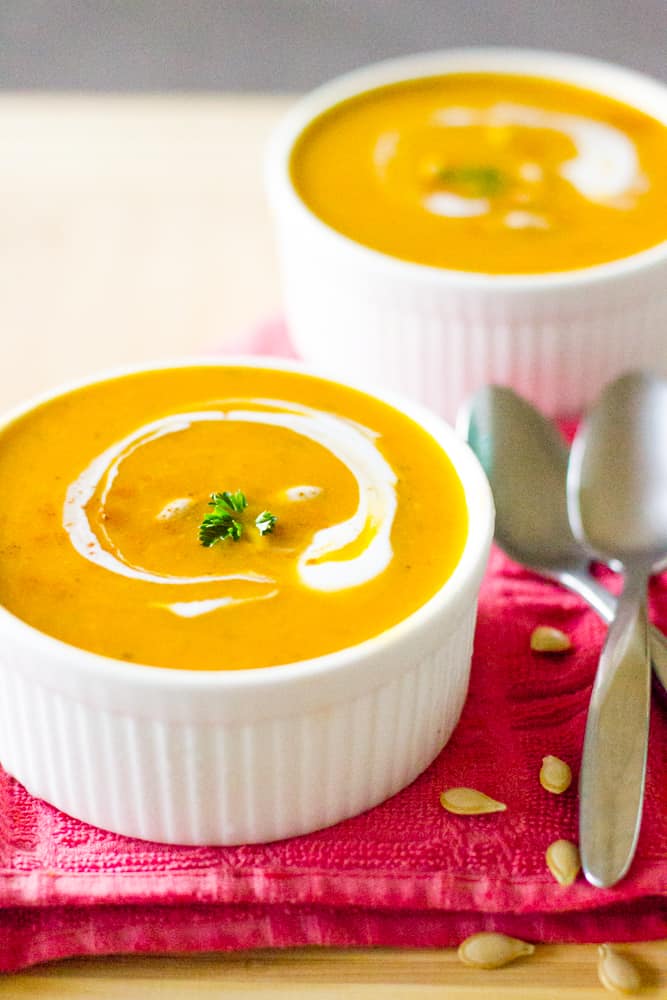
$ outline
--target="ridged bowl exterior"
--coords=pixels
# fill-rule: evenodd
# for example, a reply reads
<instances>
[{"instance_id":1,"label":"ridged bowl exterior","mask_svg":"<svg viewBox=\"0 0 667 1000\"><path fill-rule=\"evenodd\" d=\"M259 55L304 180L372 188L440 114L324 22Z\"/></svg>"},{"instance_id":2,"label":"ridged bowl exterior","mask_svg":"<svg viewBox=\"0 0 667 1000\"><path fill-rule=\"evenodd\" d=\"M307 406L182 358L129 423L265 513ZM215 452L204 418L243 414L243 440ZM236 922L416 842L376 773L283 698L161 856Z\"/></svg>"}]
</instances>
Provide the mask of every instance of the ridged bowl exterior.
<instances>
[{"instance_id":1,"label":"ridged bowl exterior","mask_svg":"<svg viewBox=\"0 0 667 1000\"><path fill-rule=\"evenodd\" d=\"M397 260L359 245L320 222L302 203L291 184L289 165L293 144L309 121L348 96L392 81L432 74L470 70L526 73L579 83L629 102L667 122L667 87L637 73L579 57L526 51L490 49L443 52L382 63L336 80L297 103L274 135L267 162L267 185L274 216L287 319L292 339L301 357L334 375L349 373L416 398L449 420L454 420L459 405L482 384L496 383L510 386L551 415L578 414L596 398L605 383L627 369L644 368L667 372L667 243L620 261L580 270L548 275L488 275L449 271Z\"/></svg>"},{"instance_id":2,"label":"ridged bowl exterior","mask_svg":"<svg viewBox=\"0 0 667 1000\"><path fill-rule=\"evenodd\" d=\"M77 649L40 633L0 607L0 762L31 792L77 818L118 833L157 841L188 844L230 844L264 842L309 832L364 811L406 786L432 761L450 737L459 717L467 691L478 595L493 532L493 508L489 486L474 456L444 423L410 404L384 397L425 425L450 457L462 481L468 504L470 531L460 563L439 592L413 615L374 639L315 660L256 670L199 672L146 667L116 661ZM299 369L290 363L236 359L229 362Z\"/></svg>"},{"instance_id":3,"label":"ridged bowl exterior","mask_svg":"<svg viewBox=\"0 0 667 1000\"><path fill-rule=\"evenodd\" d=\"M20 780L31 793L88 822L113 831L150 840L189 844L266 842L322 828L371 807L403 788L428 766L447 741L458 720L467 689L475 609L470 609L444 644L380 685L317 711L281 715L248 723L233 724L148 718L130 711L121 713L84 703L23 675L18 650L5 650L0 678L0 757L6 769Z\"/></svg>"}]
</instances>

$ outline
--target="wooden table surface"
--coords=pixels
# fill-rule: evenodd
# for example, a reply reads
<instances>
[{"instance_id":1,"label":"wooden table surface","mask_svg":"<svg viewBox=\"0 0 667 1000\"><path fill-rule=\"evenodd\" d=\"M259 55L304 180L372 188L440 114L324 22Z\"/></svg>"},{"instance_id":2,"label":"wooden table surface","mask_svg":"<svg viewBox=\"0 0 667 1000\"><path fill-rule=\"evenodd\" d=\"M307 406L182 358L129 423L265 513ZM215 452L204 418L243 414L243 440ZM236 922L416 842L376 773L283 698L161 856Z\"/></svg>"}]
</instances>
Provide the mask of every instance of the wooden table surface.
<instances>
[{"instance_id":1,"label":"wooden table surface","mask_svg":"<svg viewBox=\"0 0 667 1000\"><path fill-rule=\"evenodd\" d=\"M270 128L288 104L288 98L263 96L125 97L18 95L0 96L2 152L0 159L0 406L5 407L64 380L116 365L212 350L279 309L279 290L268 213L262 191L262 152ZM479 972L460 965L453 949L346 951L310 949L180 957L121 957L68 960L0 978L0 997L84 998L143 1000L191 997L294 995L322 1000L344 996L381 1000L441 996L456 1000L488 996L495 1000L587 1000L605 995L597 979L595 946L541 946L532 958L496 972ZM667 945L657 942L627 947L641 962L645 997L667 997Z\"/></svg>"}]
</instances>

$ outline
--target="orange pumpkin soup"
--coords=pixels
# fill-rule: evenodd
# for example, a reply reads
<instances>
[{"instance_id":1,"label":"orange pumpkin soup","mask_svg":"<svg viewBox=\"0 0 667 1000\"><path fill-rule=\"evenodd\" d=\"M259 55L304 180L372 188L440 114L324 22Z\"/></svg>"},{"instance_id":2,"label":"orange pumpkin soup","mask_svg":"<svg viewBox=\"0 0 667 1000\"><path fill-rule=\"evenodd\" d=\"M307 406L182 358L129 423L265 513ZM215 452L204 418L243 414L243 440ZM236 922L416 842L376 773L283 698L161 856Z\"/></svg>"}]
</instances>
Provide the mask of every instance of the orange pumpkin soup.
<instances>
[{"instance_id":1,"label":"orange pumpkin soup","mask_svg":"<svg viewBox=\"0 0 667 1000\"><path fill-rule=\"evenodd\" d=\"M384 631L424 604L448 578L459 560L467 534L467 511L462 486L449 460L434 439L405 415L362 393L295 372L201 366L150 371L93 384L52 399L14 421L0 433L0 476L4 497L0 510L0 604L30 625L68 643L109 657L162 667L217 670L264 667L313 657L353 645Z\"/></svg>"},{"instance_id":2,"label":"orange pumpkin soup","mask_svg":"<svg viewBox=\"0 0 667 1000\"><path fill-rule=\"evenodd\" d=\"M642 251L667 239L667 126L640 111L604 95L556 81L508 74L464 73L406 81L363 93L330 109L310 124L295 143L291 163L292 180L302 200L325 223L359 243L397 258L437 267L494 274L556 272L597 265Z\"/></svg>"}]
</instances>

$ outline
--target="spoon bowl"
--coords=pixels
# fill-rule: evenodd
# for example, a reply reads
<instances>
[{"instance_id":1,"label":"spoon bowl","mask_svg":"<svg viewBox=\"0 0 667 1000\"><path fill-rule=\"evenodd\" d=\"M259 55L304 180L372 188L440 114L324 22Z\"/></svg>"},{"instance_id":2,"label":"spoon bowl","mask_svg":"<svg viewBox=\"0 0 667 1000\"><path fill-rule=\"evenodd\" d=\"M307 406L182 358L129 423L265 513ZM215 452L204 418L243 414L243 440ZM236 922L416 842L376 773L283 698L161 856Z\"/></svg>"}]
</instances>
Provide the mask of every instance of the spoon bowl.
<instances>
[{"instance_id":1,"label":"spoon bowl","mask_svg":"<svg viewBox=\"0 0 667 1000\"><path fill-rule=\"evenodd\" d=\"M569 452L566 443L554 425L529 403L508 387L490 385L482 388L459 410L456 428L478 457L490 482L496 508L495 541L512 560L548 578L556 581L585 600L606 623L615 617L616 599L590 574L590 554L576 539L570 526L567 507L566 481ZM667 641L662 633L651 628L651 651L657 691L667 702Z\"/></svg>"},{"instance_id":2,"label":"spoon bowl","mask_svg":"<svg viewBox=\"0 0 667 1000\"><path fill-rule=\"evenodd\" d=\"M565 484L569 450L555 426L510 388L492 385L478 391L459 414L457 426L480 461L490 481L497 510L501 512L496 521L495 540L510 557L523 564L543 571L550 568L581 567L589 560L571 531L568 516Z\"/></svg>"},{"instance_id":3,"label":"spoon bowl","mask_svg":"<svg viewBox=\"0 0 667 1000\"><path fill-rule=\"evenodd\" d=\"M639 373L632 373L615 380L601 396L598 404L578 433L572 447L568 484L569 514L574 534L587 547L591 554L606 561L618 560L625 568L639 563L650 572L654 563L663 561L667 553L667 382L655 376Z\"/></svg>"}]
</instances>

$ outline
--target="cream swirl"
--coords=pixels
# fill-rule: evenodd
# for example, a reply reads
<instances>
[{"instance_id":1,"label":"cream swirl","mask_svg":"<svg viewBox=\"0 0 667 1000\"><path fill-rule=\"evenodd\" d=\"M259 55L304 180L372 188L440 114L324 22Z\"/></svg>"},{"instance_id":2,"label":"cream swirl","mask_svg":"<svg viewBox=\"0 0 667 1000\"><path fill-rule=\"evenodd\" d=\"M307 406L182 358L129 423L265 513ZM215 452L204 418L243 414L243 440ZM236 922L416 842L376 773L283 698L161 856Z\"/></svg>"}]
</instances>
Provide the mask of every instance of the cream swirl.
<instances>
[{"instance_id":1,"label":"cream swirl","mask_svg":"<svg viewBox=\"0 0 667 1000\"><path fill-rule=\"evenodd\" d=\"M434 116L435 123L444 127L460 127L475 126L496 127L517 126L525 128L554 130L566 135L573 143L576 151L575 156L565 161L560 167L560 173L587 199L594 202L607 202L642 188L645 182L640 170L636 146L627 134L614 126L582 116L509 103L500 103L487 109L476 109L464 107L452 107L440 110Z\"/></svg>"},{"instance_id":2,"label":"cream swirl","mask_svg":"<svg viewBox=\"0 0 667 1000\"><path fill-rule=\"evenodd\" d=\"M351 420L295 403L266 399L232 400L212 403L210 409L168 415L141 427L108 448L93 460L68 488L63 511L63 526L77 552L85 559L113 573L150 583L186 586L235 581L272 585L270 592L248 597L219 596L213 599L163 605L176 614L189 617L236 603L269 598L277 593L273 577L251 572L201 576L180 576L158 573L128 561L114 544L103 524L95 531L90 521L87 505L98 491L102 510L109 497L123 462L142 447L167 435L182 433L197 423L227 421L283 427L320 444L345 465L355 478L358 489L358 505L353 517L317 531L297 561L298 576L305 586L322 591L335 591L364 584L385 570L392 558L391 531L396 510L396 475L377 447L377 434ZM366 534L370 540L358 552L354 545ZM346 556L343 550L349 546L355 551Z\"/></svg>"}]
</instances>

